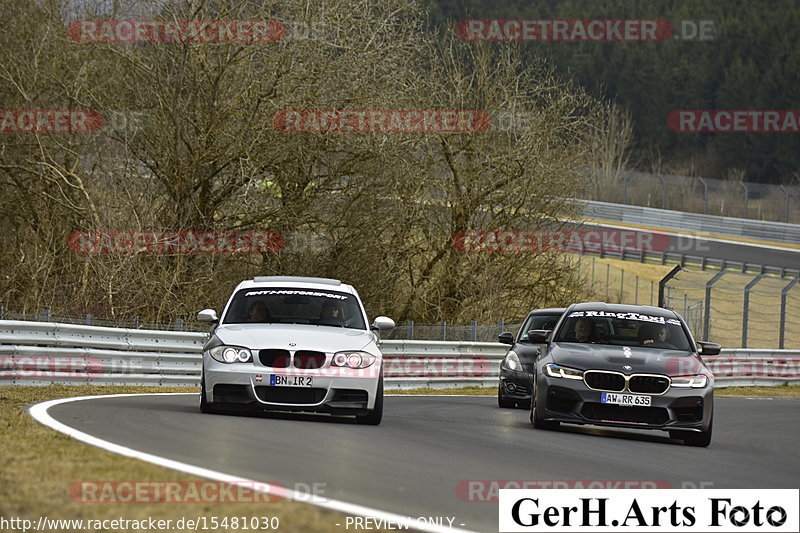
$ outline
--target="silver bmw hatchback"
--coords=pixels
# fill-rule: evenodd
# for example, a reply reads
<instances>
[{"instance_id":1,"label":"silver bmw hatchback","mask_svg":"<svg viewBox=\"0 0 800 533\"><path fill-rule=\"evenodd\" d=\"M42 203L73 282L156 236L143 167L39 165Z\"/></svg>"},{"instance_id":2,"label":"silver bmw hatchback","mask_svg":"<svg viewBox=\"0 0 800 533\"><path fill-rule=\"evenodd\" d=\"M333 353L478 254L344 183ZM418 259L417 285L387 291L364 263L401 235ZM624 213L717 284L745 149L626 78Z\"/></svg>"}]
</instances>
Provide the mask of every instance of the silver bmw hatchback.
<instances>
[{"instance_id":1,"label":"silver bmw hatchback","mask_svg":"<svg viewBox=\"0 0 800 533\"><path fill-rule=\"evenodd\" d=\"M379 315L370 326L357 290L334 279L277 276L259 277L241 282L234 290L219 319L214 309L206 309L198 313L198 321L214 324L210 337L203 347L200 408L205 414L246 409L261 410L322 412L334 415L354 415L359 423L375 425L381 423L383 408L383 357L378 346L378 332L392 329L395 324L391 319Z\"/></svg>"}]
</instances>

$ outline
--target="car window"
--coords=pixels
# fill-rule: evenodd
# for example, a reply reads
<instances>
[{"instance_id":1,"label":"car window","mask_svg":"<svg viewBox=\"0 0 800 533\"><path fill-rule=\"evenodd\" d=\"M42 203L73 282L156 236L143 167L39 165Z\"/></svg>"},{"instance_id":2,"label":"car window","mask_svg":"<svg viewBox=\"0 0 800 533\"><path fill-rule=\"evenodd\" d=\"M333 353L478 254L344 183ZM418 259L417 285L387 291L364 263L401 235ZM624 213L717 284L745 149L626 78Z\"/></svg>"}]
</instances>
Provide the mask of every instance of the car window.
<instances>
[{"instance_id":1,"label":"car window","mask_svg":"<svg viewBox=\"0 0 800 533\"><path fill-rule=\"evenodd\" d=\"M690 350L690 343L680 321L674 318L647 315L631 312L577 311L570 314L560 328L555 337L555 342L595 343L661 349L668 349L686 351Z\"/></svg>"},{"instance_id":2,"label":"car window","mask_svg":"<svg viewBox=\"0 0 800 533\"><path fill-rule=\"evenodd\" d=\"M539 315L529 316L524 323L521 329L518 341L528 341L528 332L531 330L553 330L561 315L559 314L554 315Z\"/></svg>"},{"instance_id":3,"label":"car window","mask_svg":"<svg viewBox=\"0 0 800 533\"><path fill-rule=\"evenodd\" d=\"M281 288L252 288L239 290L234 296L223 320L224 324L247 323L269 323L310 324L322 326L358 329L367 329L357 298L353 295L336 291L305 289Z\"/></svg>"}]
</instances>

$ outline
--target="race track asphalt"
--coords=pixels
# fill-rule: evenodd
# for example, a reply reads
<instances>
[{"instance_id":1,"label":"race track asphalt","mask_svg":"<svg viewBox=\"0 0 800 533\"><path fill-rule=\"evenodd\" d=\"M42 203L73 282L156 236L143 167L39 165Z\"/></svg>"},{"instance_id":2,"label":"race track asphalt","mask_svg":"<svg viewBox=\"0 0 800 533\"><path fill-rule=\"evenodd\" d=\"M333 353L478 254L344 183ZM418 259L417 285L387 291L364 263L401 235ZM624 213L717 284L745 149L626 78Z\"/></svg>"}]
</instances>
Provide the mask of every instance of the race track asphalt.
<instances>
[{"instance_id":1,"label":"race track asphalt","mask_svg":"<svg viewBox=\"0 0 800 533\"><path fill-rule=\"evenodd\" d=\"M558 431L534 430L529 423L527 410L498 408L493 397L456 397L386 396L384 419L380 426L359 426L352 419L313 415L209 415L199 413L197 395L145 395L83 400L52 406L48 413L61 423L104 440L163 457L254 480L278 482L289 488L318 483L322 496L411 517L455 517L454 526L477 532L497 531L497 503L482 501L493 487L473 480L629 480L652 481L678 488L797 488L800 476L800 400L778 399L716 398L714 440L709 448L692 448L669 439L667 433L568 426ZM330 531L346 531L332 523Z\"/></svg>"}]
</instances>

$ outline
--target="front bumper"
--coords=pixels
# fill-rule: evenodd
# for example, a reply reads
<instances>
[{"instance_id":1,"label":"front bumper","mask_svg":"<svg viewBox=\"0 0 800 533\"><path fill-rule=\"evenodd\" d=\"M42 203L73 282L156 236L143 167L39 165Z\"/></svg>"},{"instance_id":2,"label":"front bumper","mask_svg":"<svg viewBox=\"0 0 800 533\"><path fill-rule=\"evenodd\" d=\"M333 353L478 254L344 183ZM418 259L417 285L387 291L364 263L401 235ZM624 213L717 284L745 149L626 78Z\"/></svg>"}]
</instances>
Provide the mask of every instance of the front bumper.
<instances>
[{"instance_id":1,"label":"front bumper","mask_svg":"<svg viewBox=\"0 0 800 533\"><path fill-rule=\"evenodd\" d=\"M707 431L710 424L713 411L713 386L698 389L671 388L661 395L645 395L651 397L651 407L625 406L601 403L602 392L588 388L583 381L547 377L541 374L536 377L536 401L538 414L543 420L569 423L677 431ZM624 394L639 394L626 392Z\"/></svg>"},{"instance_id":2,"label":"front bumper","mask_svg":"<svg viewBox=\"0 0 800 533\"><path fill-rule=\"evenodd\" d=\"M527 401L531 399L530 373L523 371L516 371L505 368L501 366L500 371L500 384L502 396L508 399Z\"/></svg>"},{"instance_id":3,"label":"front bumper","mask_svg":"<svg viewBox=\"0 0 800 533\"><path fill-rule=\"evenodd\" d=\"M364 415L374 408L381 371L381 359L366 369L356 370L334 367L307 370L292 368L274 368L262 366L256 363L221 363L204 354L203 361L203 378L205 382L206 400L218 409L233 408L261 410L320 412L338 415Z\"/></svg>"}]
</instances>

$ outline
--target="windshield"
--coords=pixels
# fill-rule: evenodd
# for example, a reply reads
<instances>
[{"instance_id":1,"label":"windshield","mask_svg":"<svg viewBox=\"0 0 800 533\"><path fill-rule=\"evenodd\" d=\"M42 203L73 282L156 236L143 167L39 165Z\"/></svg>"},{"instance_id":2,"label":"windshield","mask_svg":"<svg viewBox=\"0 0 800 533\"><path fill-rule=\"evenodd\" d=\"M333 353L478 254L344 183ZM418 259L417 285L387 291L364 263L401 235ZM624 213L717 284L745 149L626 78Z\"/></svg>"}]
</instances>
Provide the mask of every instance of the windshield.
<instances>
[{"instance_id":1,"label":"windshield","mask_svg":"<svg viewBox=\"0 0 800 533\"><path fill-rule=\"evenodd\" d=\"M534 315L527 318L520 330L518 341L528 341L528 332L532 330L553 330L561 315L562 314L542 314L540 315Z\"/></svg>"},{"instance_id":2,"label":"windshield","mask_svg":"<svg viewBox=\"0 0 800 533\"><path fill-rule=\"evenodd\" d=\"M323 290L282 288L252 288L238 291L235 295L223 320L224 324L252 323L309 324L332 327L341 327L355 329L367 329L359 303L354 295L340 292Z\"/></svg>"},{"instance_id":3,"label":"windshield","mask_svg":"<svg viewBox=\"0 0 800 533\"><path fill-rule=\"evenodd\" d=\"M596 343L662 349L668 349L686 351L690 350L690 343L680 321L676 319L659 316L645 315L633 312L577 311L570 314L561 326L555 338L555 342Z\"/></svg>"}]
</instances>

